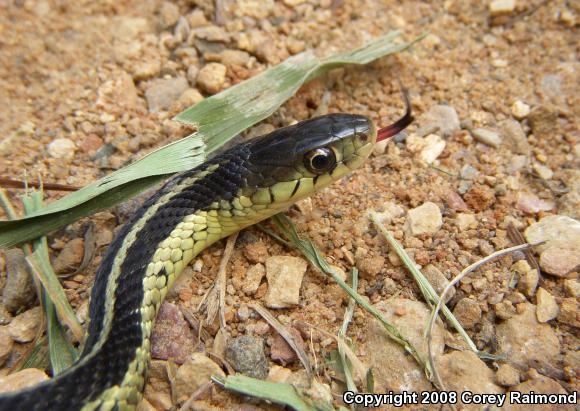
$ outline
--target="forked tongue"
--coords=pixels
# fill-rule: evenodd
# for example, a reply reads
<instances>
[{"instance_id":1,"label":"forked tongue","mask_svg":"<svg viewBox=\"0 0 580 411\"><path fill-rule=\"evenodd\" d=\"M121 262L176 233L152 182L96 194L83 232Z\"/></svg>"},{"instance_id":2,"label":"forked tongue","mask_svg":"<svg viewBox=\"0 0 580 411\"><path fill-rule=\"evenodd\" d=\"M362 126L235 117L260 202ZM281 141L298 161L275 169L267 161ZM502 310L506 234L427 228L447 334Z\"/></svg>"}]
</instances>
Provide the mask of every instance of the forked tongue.
<instances>
[{"instance_id":1,"label":"forked tongue","mask_svg":"<svg viewBox=\"0 0 580 411\"><path fill-rule=\"evenodd\" d=\"M403 117L398 120L392 124L378 130L376 142L378 142L389 138L401 132L413 122L414 118L412 115L410 102L407 89L402 87L402 91L405 102L406 107L406 111Z\"/></svg>"}]
</instances>

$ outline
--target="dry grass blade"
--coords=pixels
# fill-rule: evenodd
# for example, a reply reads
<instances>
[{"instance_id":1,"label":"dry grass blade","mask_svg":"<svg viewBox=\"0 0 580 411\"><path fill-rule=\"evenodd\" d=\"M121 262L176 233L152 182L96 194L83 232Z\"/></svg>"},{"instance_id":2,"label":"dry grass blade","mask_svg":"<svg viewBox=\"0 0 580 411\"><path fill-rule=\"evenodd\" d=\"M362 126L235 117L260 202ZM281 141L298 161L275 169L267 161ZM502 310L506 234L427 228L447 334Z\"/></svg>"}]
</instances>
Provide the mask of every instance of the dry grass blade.
<instances>
[{"instance_id":1,"label":"dry grass blade","mask_svg":"<svg viewBox=\"0 0 580 411\"><path fill-rule=\"evenodd\" d=\"M238 236L237 232L232 235L228 237L224 253L221 260L216 283L219 293L219 304L220 322L220 326L225 334L226 331L225 308L226 283L227 279L227 266L231 258L232 253Z\"/></svg>"},{"instance_id":2,"label":"dry grass blade","mask_svg":"<svg viewBox=\"0 0 580 411\"><path fill-rule=\"evenodd\" d=\"M270 313L267 309L263 307L257 303L249 305L253 309L272 326L296 353L299 359L307 371L309 379L313 377L312 368L308 356L302 347L298 345L291 333L275 318Z\"/></svg>"},{"instance_id":3,"label":"dry grass blade","mask_svg":"<svg viewBox=\"0 0 580 411\"><path fill-rule=\"evenodd\" d=\"M507 234L511 241L517 245L525 244L527 243L525 239L518 229L514 225L514 224L510 222L507 228ZM533 254L529 249L522 250L526 257L526 259L532 268L538 270L538 274L541 275L541 270L538 262Z\"/></svg>"},{"instance_id":4,"label":"dry grass blade","mask_svg":"<svg viewBox=\"0 0 580 411\"><path fill-rule=\"evenodd\" d=\"M432 312L428 325L427 333L427 337L429 361L436 383L441 390L445 389L437 369L432 351L432 337L435 321L442 306L442 303L451 288L467 275L483 265L504 255L518 251L527 249L538 244L534 244L526 243L527 244L520 245L495 252L484 258L472 264L466 268L449 283L444 290L439 301Z\"/></svg>"},{"instance_id":5,"label":"dry grass blade","mask_svg":"<svg viewBox=\"0 0 580 411\"><path fill-rule=\"evenodd\" d=\"M372 221L383 235L389 244L395 251L418 285L427 303L432 307L440 302L442 298L437 295L437 293L429 282L417 267L401 245L394 238L380 221L378 216L375 212L371 212L370 217ZM479 354L479 351L467 333L456 318L446 306L442 305L442 311L445 316L464 339L468 345L475 353Z\"/></svg>"},{"instance_id":6,"label":"dry grass blade","mask_svg":"<svg viewBox=\"0 0 580 411\"><path fill-rule=\"evenodd\" d=\"M348 347L346 333L347 335L348 326L352 320L354 313L356 302L353 298L349 298L349 302L346 310L345 311L343 322L338 334L338 352L343 372L345 376L346 383L348 391L357 392L357 388L352 373L352 363L347 359L346 352L346 347ZM358 270L353 267L351 276L352 280L352 287L355 292L358 288ZM354 410L354 405L350 407Z\"/></svg>"}]
</instances>

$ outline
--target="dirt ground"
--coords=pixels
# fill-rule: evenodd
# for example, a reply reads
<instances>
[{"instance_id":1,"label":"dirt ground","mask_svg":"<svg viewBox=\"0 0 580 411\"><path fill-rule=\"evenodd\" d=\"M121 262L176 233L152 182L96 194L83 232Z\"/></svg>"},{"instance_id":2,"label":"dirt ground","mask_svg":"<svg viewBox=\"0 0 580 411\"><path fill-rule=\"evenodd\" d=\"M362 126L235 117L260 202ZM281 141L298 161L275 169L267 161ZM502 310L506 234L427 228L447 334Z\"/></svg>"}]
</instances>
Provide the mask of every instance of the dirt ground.
<instances>
[{"instance_id":1,"label":"dirt ground","mask_svg":"<svg viewBox=\"0 0 580 411\"><path fill-rule=\"evenodd\" d=\"M387 227L421 267L448 281L468 265L500 249L515 245L508 233L510 224L521 232L551 214L580 219L580 120L578 42L579 1L517 1L514 7L496 11L489 1L257 0L122 1L0 0L0 177L38 180L81 187L188 133L169 119L186 107L307 49L321 56L357 47L392 30L400 30L405 41L427 32L426 38L410 50L365 66L342 68L312 82L251 134L282 126L328 111L366 114L381 126L394 121L403 111L398 79L409 89L416 120L405 135L376 151L363 167L289 214L301 232L313 239L330 262L347 272L354 264L362 272L358 292L386 312L395 305L394 317L405 318L412 301L424 301L416 284L367 217L371 209L383 214ZM468 356L457 336L447 332L441 369L448 389L499 392L510 390L562 393L577 391L580 368L578 328L578 248L572 244L567 255L554 257L568 269L550 268L549 256L541 257L542 274L530 274L541 252L524 264L524 254L509 255L480 269L458 284L449 304L481 351L509 354L505 361L482 361ZM272 360L276 335L255 312L247 315L248 303L264 301L269 283L264 279L255 294L242 291L248 270L274 256L300 256L253 227L240 236L229 265L226 317L231 338L250 334L265 340L271 379L297 382L303 370L299 360ZM337 285L309 266L301 286L299 304L287 309L269 309L281 322L299 330L310 359L317 364L317 381L328 385L338 407L343 385L328 361L348 301ZM127 208L118 207L50 234L49 243L57 270L66 274L82 260L83 234L90 219L95 223L96 255L87 270L62 281L71 305L83 316L97 265L115 231L127 219ZM389 373L389 363L398 359L376 345L383 340L370 315L358 307L348 334L362 363L382 369L377 372L377 391L400 390L404 385ZM214 280L225 244L224 240L203 253L167 300L176 307L193 311ZM156 358L143 409L177 409L196 388L172 397L164 358ZM214 388L195 401L194 409L266 409L270 406ZM432 202L438 211L418 215L438 227L424 231L412 229L411 211ZM11 343L3 376L30 343ZM415 389L434 389L422 376L408 384ZM214 349L216 328L209 327L205 349ZM9 189L10 198L17 204L19 189ZM50 190L48 201L65 194ZM528 349L526 342L542 341ZM7 257L0 253L0 268Z\"/></svg>"}]
</instances>

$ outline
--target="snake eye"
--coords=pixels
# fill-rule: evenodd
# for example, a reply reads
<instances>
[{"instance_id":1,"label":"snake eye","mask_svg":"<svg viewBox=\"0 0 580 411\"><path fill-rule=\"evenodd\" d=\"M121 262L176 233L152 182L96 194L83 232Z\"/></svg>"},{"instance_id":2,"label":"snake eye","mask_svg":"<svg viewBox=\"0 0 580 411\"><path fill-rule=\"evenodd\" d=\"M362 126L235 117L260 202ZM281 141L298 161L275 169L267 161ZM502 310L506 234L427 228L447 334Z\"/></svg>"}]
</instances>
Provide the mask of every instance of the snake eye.
<instances>
[{"instance_id":1,"label":"snake eye","mask_svg":"<svg viewBox=\"0 0 580 411\"><path fill-rule=\"evenodd\" d=\"M326 171L332 168L336 163L336 159L335 155L331 149L325 148L317 148L307 153L304 159L306 168L311 172L315 174L322 174Z\"/></svg>"}]
</instances>

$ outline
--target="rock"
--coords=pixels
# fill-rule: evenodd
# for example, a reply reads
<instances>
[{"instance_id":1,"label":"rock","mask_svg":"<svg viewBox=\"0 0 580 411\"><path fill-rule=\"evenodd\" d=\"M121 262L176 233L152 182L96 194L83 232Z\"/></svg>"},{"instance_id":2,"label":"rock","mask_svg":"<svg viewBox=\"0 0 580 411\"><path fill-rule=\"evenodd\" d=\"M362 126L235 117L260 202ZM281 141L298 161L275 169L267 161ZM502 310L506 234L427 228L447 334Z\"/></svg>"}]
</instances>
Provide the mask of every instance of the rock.
<instances>
[{"instance_id":1,"label":"rock","mask_svg":"<svg viewBox=\"0 0 580 411\"><path fill-rule=\"evenodd\" d=\"M535 378L529 380L515 386L510 391L510 392L544 394L548 395L561 394L567 394L567 391L553 379L537 374ZM511 404L509 400L508 400L502 410L513 411L522 411L526 410L541 411L573 411L576 407L572 404L566 405L547 404L541 405Z\"/></svg>"},{"instance_id":2,"label":"rock","mask_svg":"<svg viewBox=\"0 0 580 411\"><path fill-rule=\"evenodd\" d=\"M292 372L290 369L282 367L278 365L274 365L270 368L267 380L276 383L284 383L289 382L290 377L292 376Z\"/></svg>"},{"instance_id":3,"label":"rock","mask_svg":"<svg viewBox=\"0 0 580 411\"><path fill-rule=\"evenodd\" d=\"M571 191L559 198L558 205L558 211L560 215L568 216L568 217L576 219L580 219L580 193L575 191Z\"/></svg>"},{"instance_id":4,"label":"rock","mask_svg":"<svg viewBox=\"0 0 580 411\"><path fill-rule=\"evenodd\" d=\"M459 392L470 391L475 394L496 394L503 393L503 389L494 383L494 372L486 366L484 362L477 357L471 350L464 351L454 351L441 357L439 361L439 372L443 381L445 381L446 389ZM460 409L471 410L480 410L482 406L471 404L464 404Z\"/></svg>"},{"instance_id":5,"label":"rock","mask_svg":"<svg viewBox=\"0 0 580 411\"><path fill-rule=\"evenodd\" d=\"M580 251L577 247L573 249L569 248L562 248L553 246L541 253L539 264L543 271L554 276L563 277L572 272L577 270L580 266Z\"/></svg>"},{"instance_id":6,"label":"rock","mask_svg":"<svg viewBox=\"0 0 580 411\"><path fill-rule=\"evenodd\" d=\"M539 245L535 247L540 253L551 247L569 248L570 244L574 246L573 249L580 250L580 222L569 217L556 215L551 215L541 219L540 221L531 225L525 230L524 235L527 241L531 243L546 241L546 243Z\"/></svg>"},{"instance_id":7,"label":"rock","mask_svg":"<svg viewBox=\"0 0 580 411\"><path fill-rule=\"evenodd\" d=\"M178 22L180 15L179 9L177 5L168 1L162 3L159 14L160 16L160 23L162 28L166 29L173 26Z\"/></svg>"},{"instance_id":8,"label":"rock","mask_svg":"<svg viewBox=\"0 0 580 411\"><path fill-rule=\"evenodd\" d=\"M464 328L470 329L474 327L481 319L482 312L479 304L475 301L469 298L461 298L456 305L453 311L454 316L455 316Z\"/></svg>"},{"instance_id":9,"label":"rock","mask_svg":"<svg viewBox=\"0 0 580 411\"><path fill-rule=\"evenodd\" d=\"M548 167L539 163L534 163L532 167L533 167L534 170L542 179L547 180L551 179L553 176L553 171Z\"/></svg>"},{"instance_id":10,"label":"rock","mask_svg":"<svg viewBox=\"0 0 580 411\"><path fill-rule=\"evenodd\" d=\"M578 301L574 298L564 298L560 306L560 312L557 318L558 322L563 323L580 329L580 314L579 305Z\"/></svg>"},{"instance_id":11,"label":"rock","mask_svg":"<svg viewBox=\"0 0 580 411\"><path fill-rule=\"evenodd\" d=\"M241 290L247 295L251 295L255 293L260 285L261 281L265 274L266 270L263 264L258 263L250 267L246 272L243 285Z\"/></svg>"},{"instance_id":12,"label":"rock","mask_svg":"<svg viewBox=\"0 0 580 411\"><path fill-rule=\"evenodd\" d=\"M568 295L575 298L579 298L580 296L580 282L576 279L569 279L564 281L564 287Z\"/></svg>"},{"instance_id":13,"label":"rock","mask_svg":"<svg viewBox=\"0 0 580 411\"><path fill-rule=\"evenodd\" d=\"M380 222L386 225L391 223L393 219L399 218L405 215L405 211L402 207L397 204L393 202L387 202L381 206L381 211L376 213Z\"/></svg>"},{"instance_id":14,"label":"rock","mask_svg":"<svg viewBox=\"0 0 580 411\"><path fill-rule=\"evenodd\" d=\"M475 180L479 175L479 174L478 170L469 164L465 164L461 169L460 172L460 176L462 179L471 180Z\"/></svg>"},{"instance_id":15,"label":"rock","mask_svg":"<svg viewBox=\"0 0 580 411\"><path fill-rule=\"evenodd\" d=\"M518 197L516 205L516 208L526 213L530 214L534 214L538 213L542 211L549 211L555 208L555 203L550 200L546 200L538 198L535 194L531 193L525 193L521 192L523 193L518 193Z\"/></svg>"},{"instance_id":16,"label":"rock","mask_svg":"<svg viewBox=\"0 0 580 411\"><path fill-rule=\"evenodd\" d=\"M453 107L445 105L436 105L431 107L428 111L421 116L418 122L421 126L421 130L432 130L437 129L445 136L449 136L460 129L460 121L457 112Z\"/></svg>"},{"instance_id":17,"label":"rock","mask_svg":"<svg viewBox=\"0 0 580 411\"><path fill-rule=\"evenodd\" d=\"M477 227L477 222L476 218L473 214L463 213L458 213L455 218L455 222L460 231L464 231L470 228L474 228Z\"/></svg>"},{"instance_id":18,"label":"rock","mask_svg":"<svg viewBox=\"0 0 580 411\"><path fill-rule=\"evenodd\" d=\"M226 74L227 70L226 66L220 63L207 63L199 72L197 78L197 85L203 90L211 94L215 94L222 90L226 79Z\"/></svg>"},{"instance_id":19,"label":"rock","mask_svg":"<svg viewBox=\"0 0 580 411\"><path fill-rule=\"evenodd\" d=\"M496 200L494 191L487 186L479 185L474 185L465 193L464 199L467 205L472 209L478 212L487 210L494 204Z\"/></svg>"},{"instance_id":20,"label":"rock","mask_svg":"<svg viewBox=\"0 0 580 411\"><path fill-rule=\"evenodd\" d=\"M175 77L177 78L159 79L153 80L145 92L145 96L148 104L149 111L154 113L166 110L181 96L183 92L189 88L189 85L185 77Z\"/></svg>"},{"instance_id":21,"label":"rock","mask_svg":"<svg viewBox=\"0 0 580 411\"><path fill-rule=\"evenodd\" d=\"M445 149L446 143L441 137L435 134L430 134L423 138L412 133L407 139L407 147L411 152L418 153L420 159L428 164L433 163Z\"/></svg>"},{"instance_id":22,"label":"rock","mask_svg":"<svg viewBox=\"0 0 580 411\"><path fill-rule=\"evenodd\" d=\"M197 89L189 88L183 92L180 96L178 100L178 104L185 109L186 108L193 106L204 100L203 96Z\"/></svg>"},{"instance_id":23,"label":"rock","mask_svg":"<svg viewBox=\"0 0 580 411\"><path fill-rule=\"evenodd\" d=\"M137 407L136 411L157 411L157 410L146 398L142 398Z\"/></svg>"},{"instance_id":24,"label":"rock","mask_svg":"<svg viewBox=\"0 0 580 411\"><path fill-rule=\"evenodd\" d=\"M520 291L529 298L533 297L535 293L539 280L539 274L537 269L531 269L527 271L522 275L521 273L518 283L518 290Z\"/></svg>"},{"instance_id":25,"label":"rock","mask_svg":"<svg viewBox=\"0 0 580 411\"><path fill-rule=\"evenodd\" d=\"M502 141L501 136L497 132L490 130L482 128L479 128L472 130L472 134L475 140L492 147L497 148L501 145Z\"/></svg>"},{"instance_id":26,"label":"rock","mask_svg":"<svg viewBox=\"0 0 580 411\"><path fill-rule=\"evenodd\" d=\"M4 326L0 326L0 366L3 366L8 358L12 351L13 345L13 340L9 334L8 327Z\"/></svg>"},{"instance_id":27,"label":"rock","mask_svg":"<svg viewBox=\"0 0 580 411\"><path fill-rule=\"evenodd\" d=\"M519 384L520 380L520 376L518 371L514 368L508 364L502 364L497 371L495 377L498 384L505 387L515 386L515 385Z\"/></svg>"},{"instance_id":28,"label":"rock","mask_svg":"<svg viewBox=\"0 0 580 411\"><path fill-rule=\"evenodd\" d=\"M543 139L547 139L551 138L558 127L558 120L559 114L554 108L545 106L539 106L532 110L528 116L528 120L533 134L538 138ZM552 85L557 85L559 82L559 77L555 76L545 76L542 80L542 86L546 85L549 89L558 88L558 86L552 88ZM561 92L556 92L554 96L561 96ZM552 81L553 78L556 81ZM545 82L544 80L549 80Z\"/></svg>"},{"instance_id":29,"label":"rock","mask_svg":"<svg viewBox=\"0 0 580 411\"><path fill-rule=\"evenodd\" d=\"M246 336L242 336L229 340L226 349L226 358L236 371L240 372L250 377L261 379L265 379L268 374L268 362L264 352L264 346L263 341L260 337Z\"/></svg>"},{"instance_id":30,"label":"rock","mask_svg":"<svg viewBox=\"0 0 580 411\"><path fill-rule=\"evenodd\" d=\"M557 303L554 297L547 291L543 288L540 287L537 292L536 295L537 302L536 315L539 322L544 323L556 318L559 312L559 308Z\"/></svg>"},{"instance_id":31,"label":"rock","mask_svg":"<svg viewBox=\"0 0 580 411\"><path fill-rule=\"evenodd\" d=\"M376 392L387 392L391 390L396 392L432 390L432 386L426 378L422 369L410 356L404 354L404 350L389 338L382 324L374 318L365 331L364 345L360 348L367 357L360 357L366 364L373 365L373 369ZM397 328L415 347L423 358L427 358L427 345L424 337L425 325L430 317L430 310L424 303L407 299L395 298L375 304L375 308L381 311L387 321ZM441 322L437 321L434 330L432 342L433 352L436 360L442 355L444 346L444 329Z\"/></svg>"},{"instance_id":32,"label":"rock","mask_svg":"<svg viewBox=\"0 0 580 411\"><path fill-rule=\"evenodd\" d=\"M177 402L182 402L186 400L198 389L204 384L210 381L210 376L215 375L225 377L224 371L213 361L201 353L194 353L178 368L172 389Z\"/></svg>"},{"instance_id":33,"label":"rock","mask_svg":"<svg viewBox=\"0 0 580 411\"><path fill-rule=\"evenodd\" d=\"M264 263L268 257L268 251L266 246L263 242L259 241L252 241L247 243L244 247L243 252L245 257L252 263Z\"/></svg>"},{"instance_id":34,"label":"rock","mask_svg":"<svg viewBox=\"0 0 580 411\"><path fill-rule=\"evenodd\" d=\"M526 163L531 155L531 149L524 131L520 123L512 119L504 120L500 125L500 128L505 141L513 153L523 155Z\"/></svg>"},{"instance_id":35,"label":"rock","mask_svg":"<svg viewBox=\"0 0 580 411\"><path fill-rule=\"evenodd\" d=\"M360 270L361 278L370 279L375 277L381 272L384 267L385 263L385 257L378 255L374 256L365 256L361 258L356 258L356 267Z\"/></svg>"},{"instance_id":36,"label":"rock","mask_svg":"<svg viewBox=\"0 0 580 411\"><path fill-rule=\"evenodd\" d=\"M489 5L490 16L494 17L499 16L511 13L515 10L516 2L515 0L493 0Z\"/></svg>"},{"instance_id":37,"label":"rock","mask_svg":"<svg viewBox=\"0 0 580 411\"><path fill-rule=\"evenodd\" d=\"M38 328L42 321L42 311L40 307L35 307L15 317L8 326L8 331L11 337L17 342L24 343L32 341L35 337L38 331Z\"/></svg>"},{"instance_id":38,"label":"rock","mask_svg":"<svg viewBox=\"0 0 580 411\"><path fill-rule=\"evenodd\" d=\"M36 302L36 290L32 280L32 275L24 257L24 253L18 248L6 250L5 254L6 264L6 281L3 292L3 304L6 310L13 314L31 307Z\"/></svg>"},{"instance_id":39,"label":"rock","mask_svg":"<svg viewBox=\"0 0 580 411\"><path fill-rule=\"evenodd\" d=\"M449 283L447 279L444 275L438 268L431 264L430 264L422 269L422 272L429 282L433 287L439 296L441 296L445 288ZM456 292L455 287L451 287L448 292L446 299L446 303L454 296Z\"/></svg>"},{"instance_id":40,"label":"rock","mask_svg":"<svg viewBox=\"0 0 580 411\"><path fill-rule=\"evenodd\" d=\"M227 66L239 66L246 67L249 65L251 57L249 53L245 52L246 51L238 50L226 49L219 53L219 58L221 63Z\"/></svg>"},{"instance_id":41,"label":"rock","mask_svg":"<svg viewBox=\"0 0 580 411\"><path fill-rule=\"evenodd\" d=\"M530 106L520 100L516 100L512 105L511 108L511 112L514 117L519 120L521 120L527 117L530 112Z\"/></svg>"},{"instance_id":42,"label":"rock","mask_svg":"<svg viewBox=\"0 0 580 411\"><path fill-rule=\"evenodd\" d=\"M450 208L456 211L466 211L469 209L468 208L464 201L459 194L453 191L448 193L448 195L446 200L449 207Z\"/></svg>"},{"instance_id":43,"label":"rock","mask_svg":"<svg viewBox=\"0 0 580 411\"><path fill-rule=\"evenodd\" d=\"M196 336L185 319L181 311L177 305L165 301L160 308L151 337L151 354L152 358L166 360L170 360L182 365L195 349Z\"/></svg>"},{"instance_id":44,"label":"rock","mask_svg":"<svg viewBox=\"0 0 580 411\"><path fill-rule=\"evenodd\" d=\"M44 381L50 380L44 371L34 368L27 368L20 371L4 376L0 377L0 393L5 393L18 391L27 387L31 387Z\"/></svg>"},{"instance_id":45,"label":"rock","mask_svg":"<svg viewBox=\"0 0 580 411\"><path fill-rule=\"evenodd\" d=\"M535 368L546 368L558 363L560 356L560 342L554 330L547 324L538 322L536 316L536 308L531 304L527 303L523 303L517 307L519 313L496 327L496 333L500 352L506 356L506 362L520 370L525 371L531 366Z\"/></svg>"},{"instance_id":46,"label":"rock","mask_svg":"<svg viewBox=\"0 0 580 411\"><path fill-rule=\"evenodd\" d=\"M438 206L431 202L427 202L416 208L409 210L407 214L407 218L405 228L408 234L415 236L425 234L435 234L440 228L443 222L441 212Z\"/></svg>"},{"instance_id":47,"label":"rock","mask_svg":"<svg viewBox=\"0 0 580 411\"><path fill-rule=\"evenodd\" d=\"M199 73L199 69L196 65L192 65L188 67L186 77L192 87L196 85L198 73Z\"/></svg>"},{"instance_id":48,"label":"rock","mask_svg":"<svg viewBox=\"0 0 580 411\"><path fill-rule=\"evenodd\" d=\"M148 390L146 389L144 394L146 399L152 405L154 410L171 410L173 406L172 400L170 394L164 391L160 391Z\"/></svg>"},{"instance_id":49,"label":"rock","mask_svg":"<svg viewBox=\"0 0 580 411\"><path fill-rule=\"evenodd\" d=\"M56 273L61 274L74 272L81 263L84 255L84 240L81 238L76 238L66 243L62 250L53 262L53 266Z\"/></svg>"},{"instance_id":50,"label":"rock","mask_svg":"<svg viewBox=\"0 0 580 411\"><path fill-rule=\"evenodd\" d=\"M495 304L494 309L497 316L501 319L506 320L512 318L516 313L516 309L513 305L511 301L507 300L502 301L502 302Z\"/></svg>"},{"instance_id":51,"label":"rock","mask_svg":"<svg viewBox=\"0 0 580 411\"><path fill-rule=\"evenodd\" d=\"M286 341L280 334L276 333L273 340L270 350L270 356L272 360L280 363L284 366L293 362L298 358L295 352ZM304 343L299 331L292 327L287 327L287 329L293 337L298 346L304 347Z\"/></svg>"},{"instance_id":52,"label":"rock","mask_svg":"<svg viewBox=\"0 0 580 411\"><path fill-rule=\"evenodd\" d=\"M266 305L271 308L286 308L299 304L299 293L302 280L307 268L307 262L301 258L288 256L271 256L266 261L266 275L268 283L268 290L265 299Z\"/></svg>"},{"instance_id":53,"label":"rock","mask_svg":"<svg viewBox=\"0 0 580 411\"><path fill-rule=\"evenodd\" d=\"M66 138L59 138L52 141L47 147L48 154L52 157L58 159L68 160L72 160L74 157L76 149L75 143L71 140Z\"/></svg>"},{"instance_id":54,"label":"rock","mask_svg":"<svg viewBox=\"0 0 580 411\"><path fill-rule=\"evenodd\" d=\"M131 110L132 109L136 109L139 105L139 96L133 80L130 74L124 71L117 71L115 75L114 79L104 82L99 88L97 92L97 98L96 105L99 107L112 109L120 107Z\"/></svg>"},{"instance_id":55,"label":"rock","mask_svg":"<svg viewBox=\"0 0 580 411\"><path fill-rule=\"evenodd\" d=\"M201 39L205 40L209 42L222 42L222 43L230 41L230 34L222 27L214 25L207 26L198 28L194 28L195 37Z\"/></svg>"}]
</instances>

